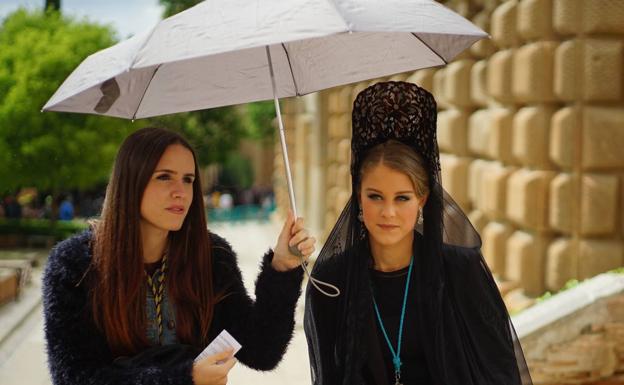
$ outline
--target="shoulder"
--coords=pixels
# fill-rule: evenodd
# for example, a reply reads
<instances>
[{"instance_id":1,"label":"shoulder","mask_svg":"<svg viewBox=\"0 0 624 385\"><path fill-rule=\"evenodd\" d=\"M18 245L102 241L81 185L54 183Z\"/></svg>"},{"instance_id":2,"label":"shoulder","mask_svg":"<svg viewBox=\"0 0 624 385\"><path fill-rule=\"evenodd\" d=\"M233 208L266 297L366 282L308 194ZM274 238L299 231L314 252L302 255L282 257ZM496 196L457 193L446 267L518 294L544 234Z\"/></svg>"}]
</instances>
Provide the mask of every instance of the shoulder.
<instances>
[{"instance_id":1,"label":"shoulder","mask_svg":"<svg viewBox=\"0 0 624 385\"><path fill-rule=\"evenodd\" d=\"M445 267L453 269L461 269L468 268L471 266L479 265L482 259L481 255L481 251L479 247L464 247L444 243L442 249Z\"/></svg>"},{"instance_id":2,"label":"shoulder","mask_svg":"<svg viewBox=\"0 0 624 385\"><path fill-rule=\"evenodd\" d=\"M213 259L216 262L236 262L236 256L234 252L230 243L222 237L214 233L209 231L210 242L210 246Z\"/></svg>"},{"instance_id":3,"label":"shoulder","mask_svg":"<svg viewBox=\"0 0 624 385\"><path fill-rule=\"evenodd\" d=\"M211 254L213 273L216 277L223 274L240 274L240 270L238 267L237 257L229 242L222 237L214 233L209 231Z\"/></svg>"},{"instance_id":4,"label":"shoulder","mask_svg":"<svg viewBox=\"0 0 624 385\"><path fill-rule=\"evenodd\" d=\"M215 253L222 253L229 254L233 253L232 248L229 242L219 235L209 230L209 234L211 245L212 251Z\"/></svg>"},{"instance_id":5,"label":"shoulder","mask_svg":"<svg viewBox=\"0 0 624 385\"><path fill-rule=\"evenodd\" d=\"M91 261L92 254L91 249L91 245L93 238L93 234L91 230L86 230L59 243L52 249L48 258L45 271L45 277L49 277L53 276L79 280L89 265Z\"/></svg>"},{"instance_id":6,"label":"shoulder","mask_svg":"<svg viewBox=\"0 0 624 385\"><path fill-rule=\"evenodd\" d=\"M346 268L348 264L348 259L352 257L353 253L346 251L326 257L319 256L315 262L313 267L312 274L315 278L332 283L336 282L341 278L345 278Z\"/></svg>"},{"instance_id":7,"label":"shoulder","mask_svg":"<svg viewBox=\"0 0 624 385\"><path fill-rule=\"evenodd\" d=\"M469 298L500 297L496 283L482 255L479 247L470 248L450 245L444 245L444 265L446 280L450 285L455 293L463 298ZM470 291L465 289L470 287ZM473 303L472 299L469 303Z\"/></svg>"},{"instance_id":8,"label":"shoulder","mask_svg":"<svg viewBox=\"0 0 624 385\"><path fill-rule=\"evenodd\" d=\"M454 283L461 286L478 284L482 285L484 280L491 280L491 274L482 255L480 247L466 247L444 244L443 249L444 268L445 274L450 283Z\"/></svg>"}]
</instances>

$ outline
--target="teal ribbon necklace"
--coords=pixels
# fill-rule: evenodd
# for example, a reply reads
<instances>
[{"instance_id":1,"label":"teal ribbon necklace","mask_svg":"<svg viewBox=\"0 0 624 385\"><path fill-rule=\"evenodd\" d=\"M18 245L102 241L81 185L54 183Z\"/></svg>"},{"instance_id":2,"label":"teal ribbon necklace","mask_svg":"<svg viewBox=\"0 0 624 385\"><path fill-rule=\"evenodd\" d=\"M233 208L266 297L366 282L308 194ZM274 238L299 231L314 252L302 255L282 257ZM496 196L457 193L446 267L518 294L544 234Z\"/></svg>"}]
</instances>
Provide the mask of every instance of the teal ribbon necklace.
<instances>
[{"instance_id":1,"label":"teal ribbon necklace","mask_svg":"<svg viewBox=\"0 0 624 385\"><path fill-rule=\"evenodd\" d=\"M413 267L413 257L412 255L409 265L403 300L400 322L397 345L396 351L395 351L384 326L375 298L373 293L373 299L374 307L379 324L391 353L393 358L393 363L395 374L395 385L401 385L400 381L401 377L401 367L402 363L400 358L403 329L405 315L410 282L411 280L411 275Z\"/></svg>"}]
</instances>

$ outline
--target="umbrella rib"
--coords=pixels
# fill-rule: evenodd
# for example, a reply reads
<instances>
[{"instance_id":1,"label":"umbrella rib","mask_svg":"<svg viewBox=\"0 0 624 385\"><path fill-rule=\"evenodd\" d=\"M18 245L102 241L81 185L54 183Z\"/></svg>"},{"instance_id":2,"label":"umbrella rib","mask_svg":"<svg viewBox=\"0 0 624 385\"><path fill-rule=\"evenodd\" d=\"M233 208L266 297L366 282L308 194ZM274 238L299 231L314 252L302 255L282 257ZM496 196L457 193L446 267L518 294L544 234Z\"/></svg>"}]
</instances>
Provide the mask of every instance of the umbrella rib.
<instances>
[{"instance_id":1,"label":"umbrella rib","mask_svg":"<svg viewBox=\"0 0 624 385\"><path fill-rule=\"evenodd\" d=\"M412 32L411 34L434 53L439 58L442 60L445 65L449 63L438 53L438 52L433 49L419 37L414 33Z\"/></svg>"},{"instance_id":2,"label":"umbrella rib","mask_svg":"<svg viewBox=\"0 0 624 385\"><path fill-rule=\"evenodd\" d=\"M132 120L136 120L136 115L141 105L147 91L151 83L151 82L155 76L156 72L158 71L162 64L159 64L155 69L146 86L141 97L134 114L133 115Z\"/></svg>"},{"instance_id":3,"label":"umbrella rib","mask_svg":"<svg viewBox=\"0 0 624 385\"><path fill-rule=\"evenodd\" d=\"M295 90L297 96L301 96L299 93L298 88L294 75L292 68L291 62L288 51L287 50L283 42L281 45L283 48L287 58L292 79L295 89Z\"/></svg>"},{"instance_id":4,"label":"umbrella rib","mask_svg":"<svg viewBox=\"0 0 624 385\"><path fill-rule=\"evenodd\" d=\"M157 28L159 23L157 23L151 30L149 34L143 43L142 43L140 48L136 51L137 53L134 57L131 64L131 65L127 68L132 69L137 61L138 55L145 46L147 46L148 42L152 37L154 35L155 31Z\"/></svg>"}]
</instances>

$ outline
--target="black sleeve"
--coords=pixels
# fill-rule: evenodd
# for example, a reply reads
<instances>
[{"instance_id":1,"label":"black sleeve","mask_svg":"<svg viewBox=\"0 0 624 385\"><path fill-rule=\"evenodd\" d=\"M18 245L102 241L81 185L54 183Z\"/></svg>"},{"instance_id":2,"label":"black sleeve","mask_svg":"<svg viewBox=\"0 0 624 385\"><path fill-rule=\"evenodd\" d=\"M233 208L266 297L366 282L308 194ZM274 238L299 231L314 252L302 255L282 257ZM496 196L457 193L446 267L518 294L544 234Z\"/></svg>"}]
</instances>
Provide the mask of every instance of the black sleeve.
<instances>
[{"instance_id":1,"label":"black sleeve","mask_svg":"<svg viewBox=\"0 0 624 385\"><path fill-rule=\"evenodd\" d=\"M112 357L104 337L96 328L90 316L89 304L84 286L78 284L88 263L85 259L88 247L85 242L80 242L75 239L71 239L62 243L51 252L45 270L43 280L43 298L46 346L48 357L48 363L53 383L57 385L81 385L128 384L157 385L192 384L192 360L172 367L147 366L140 368L120 368L112 365Z\"/></svg>"},{"instance_id":2,"label":"black sleeve","mask_svg":"<svg viewBox=\"0 0 624 385\"><path fill-rule=\"evenodd\" d=\"M255 284L255 302L250 298L244 286L241 273L234 252L226 241L213 234L213 249L215 286L218 294L221 290L225 297L215 306L215 314L210 334L212 339L225 328L243 347L236 355L239 361L251 368L258 370L272 370L280 362L293 335L295 309L297 301L301 293L302 271L300 267L284 272L278 272L270 265L274 254L270 249L262 258L261 269Z\"/></svg>"},{"instance_id":3,"label":"black sleeve","mask_svg":"<svg viewBox=\"0 0 624 385\"><path fill-rule=\"evenodd\" d=\"M468 358L469 366L479 363L483 364L472 367L471 371L477 374L482 379L476 383L483 384L502 384L509 385L521 383L518 367L518 363L515 355L512 325L506 308L496 284L478 248L454 248L451 264L446 260L447 281L452 297L453 307L457 309L455 321L460 333L464 352Z\"/></svg>"}]
</instances>

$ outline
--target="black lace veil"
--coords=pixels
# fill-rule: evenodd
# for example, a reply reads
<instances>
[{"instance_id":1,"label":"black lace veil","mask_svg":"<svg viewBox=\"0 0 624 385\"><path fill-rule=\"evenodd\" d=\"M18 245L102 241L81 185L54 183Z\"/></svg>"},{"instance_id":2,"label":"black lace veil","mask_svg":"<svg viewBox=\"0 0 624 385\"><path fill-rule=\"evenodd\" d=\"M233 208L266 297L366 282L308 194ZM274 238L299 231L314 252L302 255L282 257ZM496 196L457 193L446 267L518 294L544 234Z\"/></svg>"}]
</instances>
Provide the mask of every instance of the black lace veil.
<instances>
[{"instance_id":1,"label":"black lace veil","mask_svg":"<svg viewBox=\"0 0 624 385\"><path fill-rule=\"evenodd\" d=\"M437 106L432 94L414 84L403 82L384 82L370 86L358 95L353 106L351 156L352 195L325 243L314 266L312 275L338 287L341 293L337 298L326 297L310 284L307 289L304 325L309 347L313 383L318 385L363 384L361 369L371 357L365 330L371 319L371 298L368 285L370 260L366 230L358 218L359 208L357 190L360 166L369 149L392 138L408 145L423 157L429 175L430 193L423 210L423 221L415 230L421 235L415 244L415 284L420 306L417 313L422 327L420 333L428 358L428 366L437 384L452 385L528 385L532 384L518 339L492 276L480 252L481 239L462 210L442 187L436 131ZM463 251L475 253L475 269L465 268L456 280L442 256L453 245L460 259ZM465 283L473 287L458 287Z\"/></svg>"}]
</instances>

